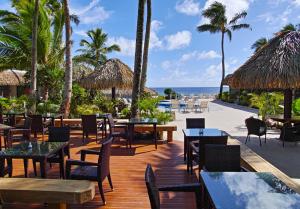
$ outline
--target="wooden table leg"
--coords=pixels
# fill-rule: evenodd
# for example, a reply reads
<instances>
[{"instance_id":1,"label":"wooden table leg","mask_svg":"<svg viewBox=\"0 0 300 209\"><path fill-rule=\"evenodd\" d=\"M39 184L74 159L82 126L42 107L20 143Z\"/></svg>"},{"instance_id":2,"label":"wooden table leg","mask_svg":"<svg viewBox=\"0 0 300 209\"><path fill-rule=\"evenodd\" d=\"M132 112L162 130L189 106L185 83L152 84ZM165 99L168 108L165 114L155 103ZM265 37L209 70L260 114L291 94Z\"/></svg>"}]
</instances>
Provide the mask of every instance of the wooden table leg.
<instances>
[{"instance_id":1,"label":"wooden table leg","mask_svg":"<svg viewBox=\"0 0 300 209\"><path fill-rule=\"evenodd\" d=\"M41 178L46 178L47 177L46 170L47 159L45 158L43 159L41 159L40 162L40 170Z\"/></svg>"},{"instance_id":2,"label":"wooden table leg","mask_svg":"<svg viewBox=\"0 0 300 209\"><path fill-rule=\"evenodd\" d=\"M130 150L132 148L132 144L134 136L134 124L131 124L129 125L130 129L129 127L130 137L129 144Z\"/></svg>"},{"instance_id":3,"label":"wooden table leg","mask_svg":"<svg viewBox=\"0 0 300 209\"><path fill-rule=\"evenodd\" d=\"M65 179L65 175L64 166L65 168L64 163L64 146L60 151L59 153L60 163L59 162L60 166L60 177L63 179Z\"/></svg>"},{"instance_id":4,"label":"wooden table leg","mask_svg":"<svg viewBox=\"0 0 300 209\"><path fill-rule=\"evenodd\" d=\"M26 179L28 176L28 159L23 159L24 167L24 173Z\"/></svg>"},{"instance_id":5,"label":"wooden table leg","mask_svg":"<svg viewBox=\"0 0 300 209\"><path fill-rule=\"evenodd\" d=\"M167 142L172 142L173 140L173 131L167 131Z\"/></svg>"},{"instance_id":6,"label":"wooden table leg","mask_svg":"<svg viewBox=\"0 0 300 209\"><path fill-rule=\"evenodd\" d=\"M157 149L157 127L156 123L153 124L154 130L154 135L155 145L155 149Z\"/></svg>"}]
</instances>

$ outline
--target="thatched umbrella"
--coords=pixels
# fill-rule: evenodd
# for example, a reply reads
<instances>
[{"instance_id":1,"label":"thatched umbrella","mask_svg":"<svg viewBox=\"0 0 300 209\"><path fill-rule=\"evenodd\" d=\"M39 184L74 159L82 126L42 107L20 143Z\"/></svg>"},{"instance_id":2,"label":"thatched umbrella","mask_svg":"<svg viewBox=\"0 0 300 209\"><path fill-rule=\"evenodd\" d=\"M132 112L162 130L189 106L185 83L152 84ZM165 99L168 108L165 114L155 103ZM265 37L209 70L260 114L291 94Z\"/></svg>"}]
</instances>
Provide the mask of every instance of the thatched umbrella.
<instances>
[{"instance_id":1,"label":"thatched umbrella","mask_svg":"<svg viewBox=\"0 0 300 209\"><path fill-rule=\"evenodd\" d=\"M230 86L233 79L233 74L229 74L224 78L223 83L225 85L226 85Z\"/></svg>"},{"instance_id":2,"label":"thatched umbrella","mask_svg":"<svg viewBox=\"0 0 300 209\"><path fill-rule=\"evenodd\" d=\"M111 88L112 90L112 97L113 101L115 99L116 89L131 89L132 87L133 73L131 69L125 64L118 59L110 59L106 61L106 62L93 72L81 80L80 83L83 87L87 88L100 89L107 89Z\"/></svg>"},{"instance_id":3,"label":"thatched umbrella","mask_svg":"<svg viewBox=\"0 0 300 209\"><path fill-rule=\"evenodd\" d=\"M284 119L292 118L291 117L292 89L296 89L300 87L300 32L292 31L280 33L270 40L268 44L261 49L256 53L234 73L230 86L239 89L254 89L277 90L284 90L285 99L284 100Z\"/></svg>"},{"instance_id":4,"label":"thatched umbrella","mask_svg":"<svg viewBox=\"0 0 300 209\"><path fill-rule=\"evenodd\" d=\"M26 71L12 70L5 70L1 72L0 73L0 86L17 86L21 85L25 83L25 79L24 74L25 76Z\"/></svg>"}]
</instances>

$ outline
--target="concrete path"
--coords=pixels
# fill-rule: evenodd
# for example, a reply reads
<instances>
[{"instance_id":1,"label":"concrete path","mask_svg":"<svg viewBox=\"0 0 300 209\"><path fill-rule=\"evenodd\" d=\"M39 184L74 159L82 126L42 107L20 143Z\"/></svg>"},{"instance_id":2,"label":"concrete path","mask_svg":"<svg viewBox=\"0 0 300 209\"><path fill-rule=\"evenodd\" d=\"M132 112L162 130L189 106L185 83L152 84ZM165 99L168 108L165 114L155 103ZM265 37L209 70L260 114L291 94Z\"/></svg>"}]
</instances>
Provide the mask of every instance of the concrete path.
<instances>
[{"instance_id":1,"label":"concrete path","mask_svg":"<svg viewBox=\"0 0 300 209\"><path fill-rule=\"evenodd\" d=\"M192 112L188 113L180 113L176 110L176 120L170 123L177 125L177 131L174 135L174 139L177 140L183 141L183 135L182 131L185 127L185 122L186 118L205 117L206 128L217 128L226 131L233 137L244 143L247 135L247 130L244 123L245 119L251 116L257 117L257 110L233 104L229 104L218 101L211 101L209 104L209 112L205 111L202 113L196 113ZM278 140L279 132L278 130L269 130L267 136L267 143L260 147L258 138L253 136L247 144L247 146L292 178L300 179L300 142L297 146L293 143L286 143L286 145L283 149L281 141Z\"/></svg>"}]
</instances>

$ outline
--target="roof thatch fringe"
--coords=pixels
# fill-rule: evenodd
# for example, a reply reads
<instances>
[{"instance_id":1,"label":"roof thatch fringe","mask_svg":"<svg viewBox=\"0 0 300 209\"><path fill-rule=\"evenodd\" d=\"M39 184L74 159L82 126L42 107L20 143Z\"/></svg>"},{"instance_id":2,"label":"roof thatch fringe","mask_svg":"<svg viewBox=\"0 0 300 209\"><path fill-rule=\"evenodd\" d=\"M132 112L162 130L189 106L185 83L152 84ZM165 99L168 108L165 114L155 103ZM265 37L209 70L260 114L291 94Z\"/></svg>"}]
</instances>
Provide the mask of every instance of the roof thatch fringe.
<instances>
[{"instance_id":1,"label":"roof thatch fringe","mask_svg":"<svg viewBox=\"0 0 300 209\"><path fill-rule=\"evenodd\" d=\"M25 84L25 79L24 75L26 74L26 71L14 70L5 70L1 72L0 73L0 86L18 86L24 84Z\"/></svg>"}]
</instances>

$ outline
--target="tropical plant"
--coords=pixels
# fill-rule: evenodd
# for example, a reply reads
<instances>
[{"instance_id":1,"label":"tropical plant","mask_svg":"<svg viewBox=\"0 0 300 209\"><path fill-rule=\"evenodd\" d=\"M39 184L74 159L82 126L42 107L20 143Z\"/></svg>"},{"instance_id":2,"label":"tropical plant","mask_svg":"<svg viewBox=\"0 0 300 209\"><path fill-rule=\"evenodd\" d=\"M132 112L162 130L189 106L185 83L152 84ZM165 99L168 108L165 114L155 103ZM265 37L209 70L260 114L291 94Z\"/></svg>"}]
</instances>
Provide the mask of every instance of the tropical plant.
<instances>
[{"instance_id":1,"label":"tropical plant","mask_svg":"<svg viewBox=\"0 0 300 209\"><path fill-rule=\"evenodd\" d=\"M165 90L164 88L164 94L168 97L166 98L171 99L171 95L173 91L171 88L166 88Z\"/></svg>"},{"instance_id":2,"label":"tropical plant","mask_svg":"<svg viewBox=\"0 0 300 209\"><path fill-rule=\"evenodd\" d=\"M292 108L295 115L299 116L300 114L300 98L296 99L293 101Z\"/></svg>"},{"instance_id":3,"label":"tropical plant","mask_svg":"<svg viewBox=\"0 0 300 209\"><path fill-rule=\"evenodd\" d=\"M138 105L140 94L140 87L141 73L142 55L143 37L144 17L144 6L145 0L139 0L138 7L137 27L136 34L135 56L134 67L134 72L133 83L132 94L131 113L131 117L134 118L137 116L138 112Z\"/></svg>"},{"instance_id":4,"label":"tropical plant","mask_svg":"<svg viewBox=\"0 0 300 209\"><path fill-rule=\"evenodd\" d=\"M295 31L299 31L300 29L300 24L295 25L291 23L288 24L282 27L282 30L281 28L280 32Z\"/></svg>"},{"instance_id":5,"label":"tropical plant","mask_svg":"<svg viewBox=\"0 0 300 209\"><path fill-rule=\"evenodd\" d=\"M101 28L97 28L93 30L90 30L86 33L90 40L82 39L80 42L80 46L84 47L76 51L83 53L79 55L78 55L73 58L75 63L81 63L85 64L94 68L96 68L102 64L107 60L107 53L109 53L115 51L119 51L121 50L119 46L115 44L111 45L112 46L107 46L108 36L107 34L103 32Z\"/></svg>"},{"instance_id":6,"label":"tropical plant","mask_svg":"<svg viewBox=\"0 0 300 209\"><path fill-rule=\"evenodd\" d=\"M145 39L143 52L143 56L141 74L140 89L140 93L143 93L145 87L147 74L148 56L149 45L150 41L151 27L151 21L152 11L151 0L147 0L147 17L146 24Z\"/></svg>"},{"instance_id":7,"label":"tropical plant","mask_svg":"<svg viewBox=\"0 0 300 209\"><path fill-rule=\"evenodd\" d=\"M100 112L99 108L95 105L92 105L85 104L77 106L77 114L80 115L86 115L95 114L99 114Z\"/></svg>"},{"instance_id":8,"label":"tropical plant","mask_svg":"<svg viewBox=\"0 0 300 209\"><path fill-rule=\"evenodd\" d=\"M268 42L267 38L264 37L259 39L251 46L251 49L254 49L256 53L258 51L268 43Z\"/></svg>"},{"instance_id":9,"label":"tropical plant","mask_svg":"<svg viewBox=\"0 0 300 209\"><path fill-rule=\"evenodd\" d=\"M224 41L224 35L227 34L230 41L231 41L232 37L232 31L238 30L246 28L250 28L250 24L241 23L241 24L237 22L242 18L246 18L247 14L246 10L240 13L237 13L229 22L227 17L226 16L226 8L224 4L217 2L212 3L207 9L202 12L202 15L206 18L208 18L210 22L209 23L198 26L197 28L199 32L205 32L207 31L211 33L216 33L220 32L221 34L221 40L222 62L222 76L219 95L222 96L223 88L223 83L225 75L225 62Z\"/></svg>"}]
</instances>

